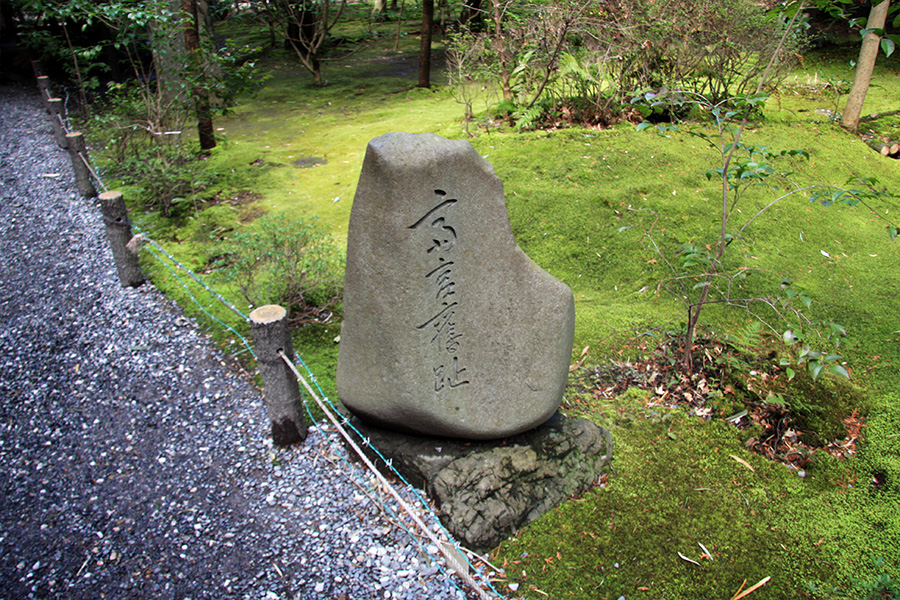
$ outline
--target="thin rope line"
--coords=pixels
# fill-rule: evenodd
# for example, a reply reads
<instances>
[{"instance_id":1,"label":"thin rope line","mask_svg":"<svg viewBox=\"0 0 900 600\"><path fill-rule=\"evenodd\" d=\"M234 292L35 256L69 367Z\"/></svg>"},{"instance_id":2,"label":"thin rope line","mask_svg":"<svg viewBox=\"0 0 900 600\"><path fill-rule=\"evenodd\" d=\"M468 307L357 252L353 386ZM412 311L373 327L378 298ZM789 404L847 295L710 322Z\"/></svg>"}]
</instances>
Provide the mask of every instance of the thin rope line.
<instances>
[{"instance_id":1,"label":"thin rope line","mask_svg":"<svg viewBox=\"0 0 900 600\"><path fill-rule=\"evenodd\" d=\"M168 269L185 290L191 299L201 310L205 314L210 318L224 327L231 331L234 335L238 337L253 357L258 360L249 343L239 332L210 313L197 299L190 290L187 285L168 264L164 262L160 256L154 251L148 248L148 250L160 263Z\"/></svg>"},{"instance_id":2,"label":"thin rope line","mask_svg":"<svg viewBox=\"0 0 900 600\"><path fill-rule=\"evenodd\" d=\"M286 364L293 372L345 440L382 485L394 498L402 509L412 518L415 523L446 558L449 563L458 561L457 557L452 557L446 549L444 545L422 521L385 477L381 474L338 421L334 415L323 402L285 354L283 350L279 350L278 353ZM491 600L491 596L475 581L467 571L456 573L484 600Z\"/></svg>"},{"instance_id":3,"label":"thin rope line","mask_svg":"<svg viewBox=\"0 0 900 600\"><path fill-rule=\"evenodd\" d=\"M196 282L204 288L217 299L245 321L249 321L249 317L222 296L203 281L190 269L176 259L154 240L146 236L146 241L157 249L182 270L186 273ZM135 227L140 233L140 228Z\"/></svg>"},{"instance_id":4,"label":"thin rope line","mask_svg":"<svg viewBox=\"0 0 900 600\"><path fill-rule=\"evenodd\" d=\"M69 130L65 120L59 112L57 112L56 115L59 122L64 132L67 134L72 133Z\"/></svg>"},{"instance_id":5,"label":"thin rope line","mask_svg":"<svg viewBox=\"0 0 900 600\"><path fill-rule=\"evenodd\" d=\"M360 474L360 469L350 461L346 453L338 452L337 446L323 429L312 413L304 393L303 398L305 410L317 432L332 451L345 465L347 474L356 486L375 503L379 505L388 515L389 520L399 526L403 531L417 542L420 548L439 569L444 571L438 559L422 542L422 537L405 524L391 506L379 498L376 488L364 479ZM450 580L451 585L461 593L464 593L454 581Z\"/></svg>"},{"instance_id":6,"label":"thin rope line","mask_svg":"<svg viewBox=\"0 0 900 600\"><path fill-rule=\"evenodd\" d=\"M65 115L65 120L67 124L65 128L69 131L73 131L69 117L68 104L70 96L68 88L64 86L63 88L65 92L65 99L63 107L63 111Z\"/></svg>"},{"instance_id":7,"label":"thin rope line","mask_svg":"<svg viewBox=\"0 0 900 600\"><path fill-rule=\"evenodd\" d=\"M92 176L98 182L105 192L109 190L105 184L89 163L89 162L80 150L77 154L81 159Z\"/></svg>"},{"instance_id":8,"label":"thin rope line","mask_svg":"<svg viewBox=\"0 0 900 600\"><path fill-rule=\"evenodd\" d=\"M416 489L391 463L376 447L370 445L369 448L377 455L380 460L390 468L393 473L411 492L422 506L429 507L427 501L420 495ZM299 354L295 354L296 358L305 369L318 390L324 399L335 412L339 412L335 406L323 392L314 374ZM342 419L343 424L347 426L361 439L365 439L364 434L357 429L348 419ZM434 515L437 524L445 536L449 539L453 539L453 535L449 532L440 520ZM477 570L475 566L464 555L463 558L470 568ZM499 596L503 596L489 583L489 587ZM457 542L456 547L461 548Z\"/></svg>"}]
</instances>

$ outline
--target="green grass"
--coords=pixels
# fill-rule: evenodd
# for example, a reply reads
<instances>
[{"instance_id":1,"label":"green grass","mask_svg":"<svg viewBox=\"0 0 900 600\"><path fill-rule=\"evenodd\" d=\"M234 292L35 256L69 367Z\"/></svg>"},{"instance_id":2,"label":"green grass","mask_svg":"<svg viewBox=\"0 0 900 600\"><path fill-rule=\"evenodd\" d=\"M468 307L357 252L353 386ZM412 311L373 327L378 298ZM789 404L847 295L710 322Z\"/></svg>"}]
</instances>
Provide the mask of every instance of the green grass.
<instances>
[{"instance_id":1,"label":"green grass","mask_svg":"<svg viewBox=\"0 0 900 600\"><path fill-rule=\"evenodd\" d=\"M729 264L759 267L765 274L748 279L746 294L770 294L783 274L811 294L813 319L842 323L849 332L842 352L870 411L858 458L841 462L821 454L802 479L796 471L743 450L748 435L722 422L689 418L683 411L648 408L644 393L634 391L579 413L611 429L616 442L614 471L607 484L551 512L494 551L492 559L527 598L730 598L741 586L772 578L749 598L832 598L837 587L859 598L864 584L883 572L900 578L900 404L895 390L900 353L900 254L878 218L863 207L823 206L796 197L780 203L749 229L746 241L729 251ZM520 245L535 261L572 288L576 301L576 357L589 345L589 364L627 355L622 341L638 332L685 318L678 303L655 285L667 272L644 235L646 231L668 253L681 242L713 243L720 192L702 173L717 166L716 155L689 131L710 131L697 123L667 138L623 124L605 131L581 129L518 134L484 131L472 142L504 182L511 225ZM330 86L319 90L285 50L274 50L259 61L270 77L258 93L215 122L221 142L206 163L223 178L199 200L199 209L166 226L152 215L135 218L194 269L202 270L216 245L205 240L200 219L238 229L263 212L317 217L342 243L367 141L388 131L431 132L463 138L462 109L438 75L436 90L415 90L416 36L403 35L400 50L392 50L394 22L375 26L375 43L350 57L324 66ZM858 139L831 124L824 110L842 106L821 83L824 78L851 79L852 49L813 52L767 107L765 119L753 124L744 142L809 150L811 160L790 163L798 182L841 184L853 176L874 176L896 192L900 177L900 163L879 157ZM329 323L296 331L298 349L333 399L339 327ZM880 61L864 112L895 110L900 88L897 57ZM740 311L712 309L706 320L721 331L744 327L750 317ZM146 262L156 284L198 314L172 275ZM224 197L254 192L260 200L207 215L213 190ZM201 299L207 309L245 333L245 326L212 300ZM748 196L743 219L768 200L766 195ZM890 118L870 125L880 132L895 131L899 121ZM896 219L896 206L872 206L887 219ZM243 41L265 41L263 34L237 30ZM235 291L221 283L222 294L235 299ZM710 550L713 560L703 559L700 543ZM353 35L370 29L356 24Z\"/></svg>"}]
</instances>

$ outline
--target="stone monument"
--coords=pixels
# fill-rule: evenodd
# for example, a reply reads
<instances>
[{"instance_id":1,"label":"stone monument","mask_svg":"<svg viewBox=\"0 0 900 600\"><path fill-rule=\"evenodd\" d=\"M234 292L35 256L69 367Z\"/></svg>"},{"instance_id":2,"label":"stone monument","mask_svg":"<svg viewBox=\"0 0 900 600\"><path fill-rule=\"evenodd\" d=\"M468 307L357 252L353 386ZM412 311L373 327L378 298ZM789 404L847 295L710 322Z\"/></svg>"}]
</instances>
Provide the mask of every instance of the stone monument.
<instances>
[{"instance_id":1,"label":"stone monument","mask_svg":"<svg viewBox=\"0 0 900 600\"><path fill-rule=\"evenodd\" d=\"M350 219L343 307L344 313L337 373L338 396L348 409L371 425L414 434L476 440L498 439L527 431L547 421L558 410L567 378L574 333L574 302L571 290L531 261L515 242L507 215L502 184L491 166L467 141L444 139L432 134L388 133L369 142Z\"/></svg>"},{"instance_id":2,"label":"stone monument","mask_svg":"<svg viewBox=\"0 0 900 600\"><path fill-rule=\"evenodd\" d=\"M502 185L490 164L466 141L450 141L434 135L388 134L370 141L350 217L337 383L339 399L354 415L354 427L368 441L363 446L374 461L376 448L408 481L425 489L438 507L442 522L459 541L475 549L488 549L545 512L594 485L611 458L612 444L608 432L583 419L567 419L557 413L567 380L574 332L574 300L569 288L534 264L516 244L508 219Z\"/></svg>"}]
</instances>

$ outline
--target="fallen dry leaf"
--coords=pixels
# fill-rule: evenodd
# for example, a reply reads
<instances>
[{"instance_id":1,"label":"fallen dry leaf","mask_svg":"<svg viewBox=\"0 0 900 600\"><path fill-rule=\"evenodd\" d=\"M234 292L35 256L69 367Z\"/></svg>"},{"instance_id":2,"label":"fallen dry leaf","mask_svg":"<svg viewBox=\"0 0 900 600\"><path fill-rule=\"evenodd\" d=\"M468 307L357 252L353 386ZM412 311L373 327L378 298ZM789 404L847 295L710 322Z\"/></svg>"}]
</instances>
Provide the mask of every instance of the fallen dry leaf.
<instances>
[{"instance_id":1,"label":"fallen dry leaf","mask_svg":"<svg viewBox=\"0 0 900 600\"><path fill-rule=\"evenodd\" d=\"M731 600L739 600L747 596L754 591L759 588L766 584L772 577L768 576L753 586L742 592L738 591L739 593L733 596Z\"/></svg>"},{"instance_id":2,"label":"fallen dry leaf","mask_svg":"<svg viewBox=\"0 0 900 600\"><path fill-rule=\"evenodd\" d=\"M739 463L748 468L751 472L755 472L755 469L748 463L744 460L734 455L730 454L729 456Z\"/></svg>"}]
</instances>

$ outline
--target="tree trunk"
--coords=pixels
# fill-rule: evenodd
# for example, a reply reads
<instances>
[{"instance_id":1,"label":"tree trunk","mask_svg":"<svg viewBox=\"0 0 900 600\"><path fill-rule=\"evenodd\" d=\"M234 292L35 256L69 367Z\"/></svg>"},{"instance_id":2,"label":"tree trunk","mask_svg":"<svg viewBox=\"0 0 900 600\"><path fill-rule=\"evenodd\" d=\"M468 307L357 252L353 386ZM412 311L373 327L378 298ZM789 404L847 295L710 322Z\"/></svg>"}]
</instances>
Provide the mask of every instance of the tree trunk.
<instances>
[{"instance_id":1,"label":"tree trunk","mask_svg":"<svg viewBox=\"0 0 900 600\"><path fill-rule=\"evenodd\" d=\"M509 100L512 98L511 83L511 75L509 67L509 58L505 40L502 28L502 19L501 0L492 0L494 27L494 44L495 50L499 59L504 100Z\"/></svg>"},{"instance_id":2,"label":"tree trunk","mask_svg":"<svg viewBox=\"0 0 900 600\"><path fill-rule=\"evenodd\" d=\"M216 146L209 95L208 91L204 89L201 81L202 77L202 58L200 58L200 38L198 24L197 0L182 0L182 10L185 14L187 19L184 30L185 46L194 67L192 94L198 121L198 132L201 149L208 150Z\"/></svg>"},{"instance_id":3,"label":"tree trunk","mask_svg":"<svg viewBox=\"0 0 900 600\"><path fill-rule=\"evenodd\" d=\"M310 63L312 68L312 72L314 79L314 86L318 88L324 87L327 84L322 75L321 65L317 55L313 54L310 57Z\"/></svg>"},{"instance_id":4,"label":"tree trunk","mask_svg":"<svg viewBox=\"0 0 900 600\"><path fill-rule=\"evenodd\" d=\"M862 44L854 80L842 117L842 125L847 129L855 132L858 128L862 109L866 94L871 82L875 64L879 50L881 37L875 33L871 32L865 35ZM890 0L883 0L878 4L872 6L868 19L866 28L870 30L875 29L883 30L890 5Z\"/></svg>"},{"instance_id":5,"label":"tree trunk","mask_svg":"<svg viewBox=\"0 0 900 600\"><path fill-rule=\"evenodd\" d=\"M423 11L421 37L421 44L419 62L419 74L418 87L426 88L430 88L430 74L431 52L432 33L434 14L434 0L423 0Z\"/></svg>"}]
</instances>

